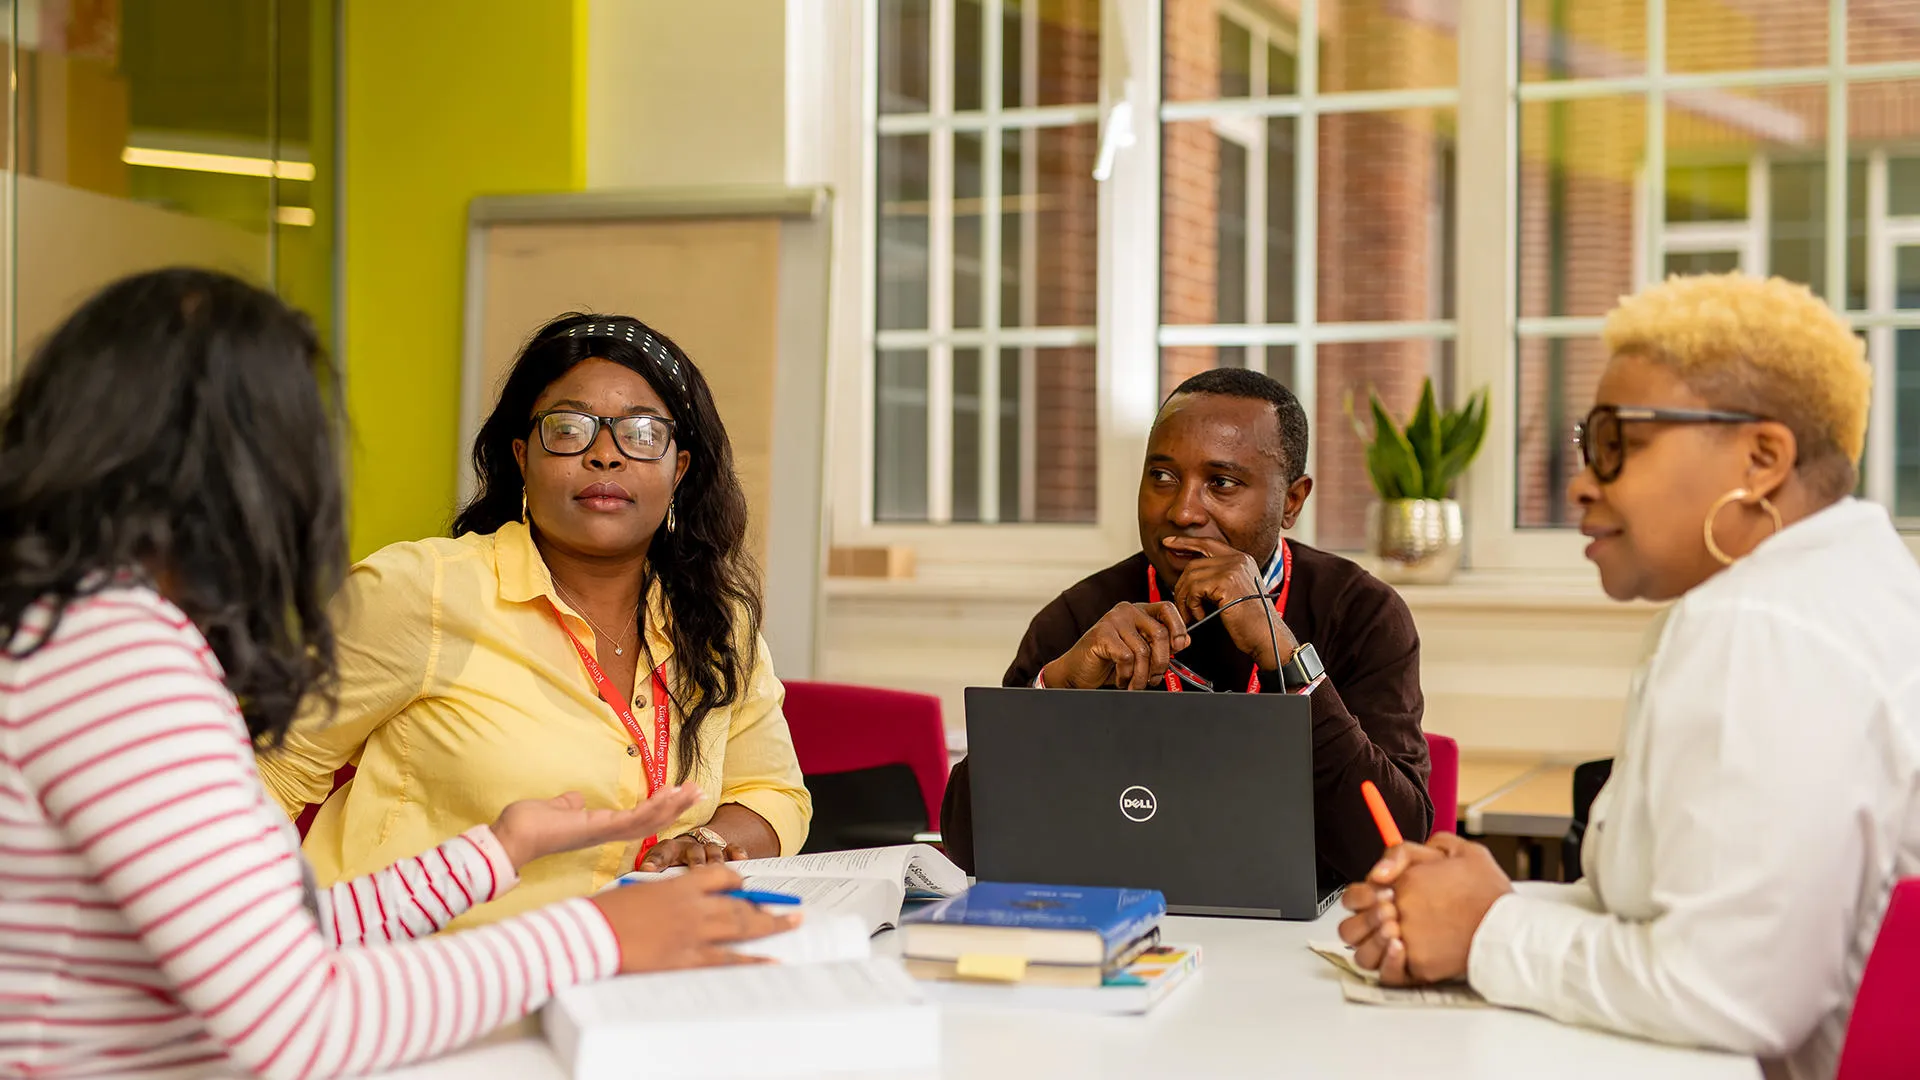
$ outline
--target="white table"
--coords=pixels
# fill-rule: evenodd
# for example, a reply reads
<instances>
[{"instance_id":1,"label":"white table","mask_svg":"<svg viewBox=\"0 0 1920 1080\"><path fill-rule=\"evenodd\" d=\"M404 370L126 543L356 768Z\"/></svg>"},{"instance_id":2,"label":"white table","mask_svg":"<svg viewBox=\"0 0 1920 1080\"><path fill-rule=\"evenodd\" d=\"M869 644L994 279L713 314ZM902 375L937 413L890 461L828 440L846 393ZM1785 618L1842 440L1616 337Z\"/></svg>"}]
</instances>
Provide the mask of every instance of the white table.
<instances>
[{"instance_id":1,"label":"white table","mask_svg":"<svg viewBox=\"0 0 1920 1080\"><path fill-rule=\"evenodd\" d=\"M1307 940L1336 940L1337 910L1314 924L1216 918L1170 917L1162 927L1165 941L1203 946L1201 970L1146 1017L1107 1017L1055 1012L947 1008L942 1017L942 1077L1005 1080L1031 1076L1286 1077L1318 1078L1411 1077L1433 1080L1552 1076L1559 1080L1632 1078L1636 1080L1756 1080L1760 1071L1752 1058L1668 1047L1555 1023L1540 1016L1501 1009L1402 1009L1349 1004L1341 997L1336 969L1306 949ZM537 1035L519 1034L391 1075L396 1080L563 1080L557 1063ZM886 934L875 943L883 951L891 945Z\"/></svg>"}]
</instances>

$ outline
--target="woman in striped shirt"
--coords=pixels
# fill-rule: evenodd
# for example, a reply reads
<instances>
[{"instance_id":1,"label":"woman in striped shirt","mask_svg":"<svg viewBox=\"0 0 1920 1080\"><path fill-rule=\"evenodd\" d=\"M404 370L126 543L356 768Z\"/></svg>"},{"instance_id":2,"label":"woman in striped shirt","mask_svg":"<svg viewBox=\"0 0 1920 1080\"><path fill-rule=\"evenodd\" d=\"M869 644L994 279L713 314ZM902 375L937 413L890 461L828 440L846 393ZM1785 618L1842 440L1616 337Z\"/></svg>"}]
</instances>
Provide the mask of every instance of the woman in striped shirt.
<instances>
[{"instance_id":1,"label":"woman in striped shirt","mask_svg":"<svg viewBox=\"0 0 1920 1080\"><path fill-rule=\"evenodd\" d=\"M724 894L739 878L716 866L674 881L558 903L464 935L412 942L514 886L520 866L546 854L648 835L694 804L696 791L671 788L629 810L584 811L577 793L509 805L497 819L373 875L314 890L289 824L260 787L253 756L278 744L305 694L330 695L334 657L325 604L345 559L336 456L338 383L330 379L310 324L271 295L221 274L172 269L140 275L106 288L51 335L23 374L0 422L0 847L0 1076L189 1075L232 1070L299 1078L367 1072L438 1054L538 1008L557 988L617 973L735 962L726 945L790 926Z\"/></svg>"}]
</instances>

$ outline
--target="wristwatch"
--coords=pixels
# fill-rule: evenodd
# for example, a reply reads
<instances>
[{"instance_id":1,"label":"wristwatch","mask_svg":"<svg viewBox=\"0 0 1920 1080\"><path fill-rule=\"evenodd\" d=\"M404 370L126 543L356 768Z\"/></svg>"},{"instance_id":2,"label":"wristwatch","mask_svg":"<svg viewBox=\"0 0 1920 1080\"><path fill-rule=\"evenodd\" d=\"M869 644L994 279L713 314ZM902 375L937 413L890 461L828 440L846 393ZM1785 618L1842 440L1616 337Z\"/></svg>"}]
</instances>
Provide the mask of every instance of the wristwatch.
<instances>
[{"instance_id":1,"label":"wristwatch","mask_svg":"<svg viewBox=\"0 0 1920 1080\"><path fill-rule=\"evenodd\" d=\"M1324 674L1325 669L1312 644L1302 643L1280 667L1283 685L1288 692L1295 692L1306 689Z\"/></svg>"},{"instance_id":2,"label":"wristwatch","mask_svg":"<svg viewBox=\"0 0 1920 1080\"><path fill-rule=\"evenodd\" d=\"M725 849L728 845L728 841L722 836L710 828L704 826L691 830L687 835L696 841L704 845L715 846Z\"/></svg>"}]
</instances>

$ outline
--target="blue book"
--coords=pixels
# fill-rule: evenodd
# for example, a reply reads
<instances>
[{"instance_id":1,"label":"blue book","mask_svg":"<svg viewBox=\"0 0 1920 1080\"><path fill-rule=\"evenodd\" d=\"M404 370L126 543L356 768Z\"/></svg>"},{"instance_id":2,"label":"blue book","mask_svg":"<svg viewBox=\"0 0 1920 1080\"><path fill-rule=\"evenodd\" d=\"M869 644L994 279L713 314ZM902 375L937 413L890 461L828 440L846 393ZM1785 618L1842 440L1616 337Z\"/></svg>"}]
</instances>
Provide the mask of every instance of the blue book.
<instances>
[{"instance_id":1,"label":"blue book","mask_svg":"<svg viewBox=\"0 0 1920 1080\"><path fill-rule=\"evenodd\" d=\"M903 916L900 927L903 956L916 959L957 961L963 958L993 957L1023 960L1029 963L1106 966L1134 942L1158 926L1166 911L1163 893L1152 890L982 882L959 894Z\"/></svg>"}]
</instances>

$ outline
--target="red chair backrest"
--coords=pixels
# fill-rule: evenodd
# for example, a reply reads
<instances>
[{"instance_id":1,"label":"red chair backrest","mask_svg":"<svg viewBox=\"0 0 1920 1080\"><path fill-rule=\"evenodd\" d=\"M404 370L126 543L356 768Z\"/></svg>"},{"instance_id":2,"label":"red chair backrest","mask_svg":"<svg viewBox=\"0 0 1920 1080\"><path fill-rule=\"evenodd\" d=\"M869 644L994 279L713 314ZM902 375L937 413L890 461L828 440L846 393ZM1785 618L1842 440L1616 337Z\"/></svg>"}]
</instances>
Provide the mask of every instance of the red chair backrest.
<instances>
[{"instance_id":1,"label":"red chair backrest","mask_svg":"<svg viewBox=\"0 0 1920 1080\"><path fill-rule=\"evenodd\" d=\"M949 768L940 700L930 695L887 689L814 682L792 681L786 683L785 713L802 773L810 775L844 772L898 764L909 766L917 779L926 807L929 828L937 828Z\"/></svg>"},{"instance_id":2,"label":"red chair backrest","mask_svg":"<svg viewBox=\"0 0 1920 1080\"><path fill-rule=\"evenodd\" d=\"M1913 1077L1920 1054L1920 962L1920 877L1896 883L1858 989L1835 1080L1893 1080Z\"/></svg>"},{"instance_id":3,"label":"red chair backrest","mask_svg":"<svg viewBox=\"0 0 1920 1080\"><path fill-rule=\"evenodd\" d=\"M1428 745L1431 767L1429 782L1429 793L1434 809L1433 832L1457 832L1459 761L1458 743L1450 737L1429 733L1425 737Z\"/></svg>"},{"instance_id":4,"label":"red chair backrest","mask_svg":"<svg viewBox=\"0 0 1920 1080\"><path fill-rule=\"evenodd\" d=\"M301 839L305 838L317 814L320 804L309 804L296 819L296 826ZM351 765L343 765L335 774L332 791L337 791L355 775L355 768Z\"/></svg>"}]
</instances>

